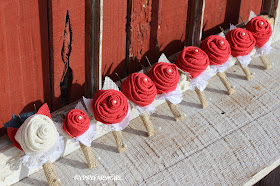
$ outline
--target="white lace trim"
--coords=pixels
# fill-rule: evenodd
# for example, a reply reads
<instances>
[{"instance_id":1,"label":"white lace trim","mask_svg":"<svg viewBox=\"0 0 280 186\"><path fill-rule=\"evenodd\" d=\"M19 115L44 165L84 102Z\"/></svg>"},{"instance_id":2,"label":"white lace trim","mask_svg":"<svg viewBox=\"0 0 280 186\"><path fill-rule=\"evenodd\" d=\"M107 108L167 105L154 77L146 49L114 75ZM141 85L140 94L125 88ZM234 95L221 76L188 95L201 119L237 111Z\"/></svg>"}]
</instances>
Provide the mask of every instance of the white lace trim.
<instances>
[{"instance_id":1,"label":"white lace trim","mask_svg":"<svg viewBox=\"0 0 280 186\"><path fill-rule=\"evenodd\" d=\"M124 129L124 128L128 126L129 122L130 108L129 106L128 111L128 112L126 116L120 123L110 124L102 124L102 126L103 130L108 131L120 131ZM84 97L83 96L83 100L87 109L92 116L93 118L94 116L92 106L92 99L88 99Z\"/></svg>"},{"instance_id":2,"label":"white lace trim","mask_svg":"<svg viewBox=\"0 0 280 186\"><path fill-rule=\"evenodd\" d=\"M33 169L41 167L44 163L49 162L53 162L57 160L62 154L64 151L64 141L62 136L58 136L56 142L54 146L52 147L46 152L38 154L32 154L34 155L28 154L24 155L22 161L23 165L30 169Z\"/></svg>"},{"instance_id":3,"label":"white lace trim","mask_svg":"<svg viewBox=\"0 0 280 186\"><path fill-rule=\"evenodd\" d=\"M158 100L163 100L167 99L169 101L174 104L179 104L182 100L182 93L181 88L178 82L176 89L175 90L168 93L166 93L158 94L155 99Z\"/></svg>"},{"instance_id":4,"label":"white lace trim","mask_svg":"<svg viewBox=\"0 0 280 186\"><path fill-rule=\"evenodd\" d=\"M272 48L271 45L271 41L269 40L270 41L266 42L264 46L260 47L255 47L256 49L255 57L263 56L265 54L269 54Z\"/></svg>"},{"instance_id":5,"label":"white lace trim","mask_svg":"<svg viewBox=\"0 0 280 186\"><path fill-rule=\"evenodd\" d=\"M225 32L220 32L218 35L224 38L226 38L225 34L223 33Z\"/></svg>"},{"instance_id":6,"label":"white lace trim","mask_svg":"<svg viewBox=\"0 0 280 186\"><path fill-rule=\"evenodd\" d=\"M237 56L238 61L241 63L242 67L246 67L250 64L251 60L251 56L249 53L248 55L242 56Z\"/></svg>"},{"instance_id":7,"label":"white lace trim","mask_svg":"<svg viewBox=\"0 0 280 186\"><path fill-rule=\"evenodd\" d=\"M72 138L72 141L75 142L80 142L86 146L90 147L92 142L95 137L95 136L97 133L96 125L95 124L91 122L89 128L86 132L79 136Z\"/></svg>"},{"instance_id":8,"label":"white lace trim","mask_svg":"<svg viewBox=\"0 0 280 186\"><path fill-rule=\"evenodd\" d=\"M190 90L194 90L196 86L200 91L203 91L206 87L211 76L210 75L209 69L207 69L203 71L200 75L195 78L191 79L189 78L190 80ZM189 77L189 74L187 73L185 74Z\"/></svg>"},{"instance_id":9,"label":"white lace trim","mask_svg":"<svg viewBox=\"0 0 280 186\"><path fill-rule=\"evenodd\" d=\"M216 74L218 72L225 72L231 65L233 58L230 56L228 60L224 63L221 65L210 65L210 69L212 73Z\"/></svg>"},{"instance_id":10,"label":"white lace trim","mask_svg":"<svg viewBox=\"0 0 280 186\"><path fill-rule=\"evenodd\" d=\"M154 113L156 109L152 104L142 107L138 105L134 104L134 107L138 113L138 114L143 115L141 114L146 114L150 115Z\"/></svg>"}]
</instances>

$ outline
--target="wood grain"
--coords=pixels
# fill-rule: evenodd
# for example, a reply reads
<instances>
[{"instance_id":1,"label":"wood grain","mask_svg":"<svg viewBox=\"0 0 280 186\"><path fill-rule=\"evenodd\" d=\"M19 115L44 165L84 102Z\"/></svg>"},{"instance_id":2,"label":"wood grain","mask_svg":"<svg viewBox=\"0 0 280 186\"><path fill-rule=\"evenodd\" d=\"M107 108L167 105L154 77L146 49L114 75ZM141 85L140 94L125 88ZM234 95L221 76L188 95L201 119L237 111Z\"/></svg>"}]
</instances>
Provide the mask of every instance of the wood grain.
<instances>
[{"instance_id":1,"label":"wood grain","mask_svg":"<svg viewBox=\"0 0 280 186\"><path fill-rule=\"evenodd\" d=\"M235 1L225 0L205 0L205 11L203 23L203 38L207 37L207 36L221 32L220 27L219 29L220 26L225 29L228 29L230 23L235 24L240 23L239 17L241 17L245 22L249 17L249 15L251 10L258 14L260 13L262 2L262 0L239 0Z\"/></svg>"},{"instance_id":2,"label":"wood grain","mask_svg":"<svg viewBox=\"0 0 280 186\"><path fill-rule=\"evenodd\" d=\"M102 79L101 75L102 63L102 42L101 44L102 38L102 34L103 30L102 26L103 18L103 0L91 1L93 0L86 0L85 3L85 80L86 78L85 85L85 96L88 98L92 98L94 94L97 90L101 89L102 83L101 85Z\"/></svg>"},{"instance_id":3,"label":"wood grain","mask_svg":"<svg viewBox=\"0 0 280 186\"><path fill-rule=\"evenodd\" d=\"M72 41L71 45L72 49L69 59L70 66L73 72L73 78L70 91L69 92L69 103L70 103L81 98L85 91L84 85L85 83L85 1L65 0L54 0L52 1L48 1L49 19L49 31L50 35L49 39L50 45L50 54L51 72L53 95L53 110L55 110L62 107L61 100L60 83L64 68L64 64L62 60L61 52L63 44L63 39L66 16L67 10L69 13L69 17L71 22L72 34Z\"/></svg>"},{"instance_id":4,"label":"wood grain","mask_svg":"<svg viewBox=\"0 0 280 186\"><path fill-rule=\"evenodd\" d=\"M0 99L1 103L0 108L0 127L2 127L4 122L6 122L11 119L12 113L17 114L34 110L34 103L37 107L41 106L42 102L49 102L50 98L50 85L48 72L49 68L48 59L48 44L47 13L46 0L39 1L39 4L37 0L28 0L24 2L14 0L8 1L0 1L0 38L1 42L0 47L0 71L1 75L0 82Z\"/></svg>"},{"instance_id":5,"label":"wood grain","mask_svg":"<svg viewBox=\"0 0 280 186\"><path fill-rule=\"evenodd\" d=\"M103 40L102 47L103 45L102 58L102 74L103 80L106 75L115 81L119 79L115 75L117 72L122 79L124 76L125 63L126 51L126 27L127 5L127 0L119 0L117 1L104 1L103 8Z\"/></svg>"}]
</instances>

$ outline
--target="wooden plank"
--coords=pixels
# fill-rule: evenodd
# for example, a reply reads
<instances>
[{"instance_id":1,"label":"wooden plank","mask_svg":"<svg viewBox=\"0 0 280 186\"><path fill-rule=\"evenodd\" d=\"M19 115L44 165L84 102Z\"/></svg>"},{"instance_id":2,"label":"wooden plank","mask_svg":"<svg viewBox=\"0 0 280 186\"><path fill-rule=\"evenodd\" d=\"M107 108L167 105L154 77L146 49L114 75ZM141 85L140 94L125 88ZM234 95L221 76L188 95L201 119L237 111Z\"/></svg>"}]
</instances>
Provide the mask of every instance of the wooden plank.
<instances>
[{"instance_id":1,"label":"wooden plank","mask_svg":"<svg viewBox=\"0 0 280 186\"><path fill-rule=\"evenodd\" d=\"M268 15L275 18L276 14L277 4L278 6L278 0L262 0L261 13L261 14Z\"/></svg>"},{"instance_id":2,"label":"wooden plank","mask_svg":"<svg viewBox=\"0 0 280 186\"><path fill-rule=\"evenodd\" d=\"M70 77L66 92L68 93L65 104L70 103L80 98L84 95L85 89L85 20L85 1L65 0L55 0L51 1L48 1L49 19L50 45L51 45L50 50L51 58L50 56L51 64L51 76L53 83L53 110L55 110L62 107L64 105L61 102L61 96L60 83L63 78L64 74L64 70L67 65L72 69L72 73L69 73ZM71 29L72 37L70 42L68 33L67 29ZM63 44L67 44L67 47L63 49ZM65 22L69 20L69 23ZM66 34L63 32L67 31ZM65 59L67 62L66 64Z\"/></svg>"},{"instance_id":3,"label":"wooden plank","mask_svg":"<svg viewBox=\"0 0 280 186\"><path fill-rule=\"evenodd\" d=\"M49 101L49 90L50 85L48 75L49 64L48 63L48 33L46 0L39 1L35 0L20 1L16 0L12 0L8 1L0 1L0 37L1 41L0 48L0 70L1 76L0 85L0 99L1 103L0 108L0 127L3 127L3 123L11 119L12 113L17 114L34 110L34 103L38 106L42 104L42 102Z\"/></svg>"},{"instance_id":4,"label":"wooden plank","mask_svg":"<svg viewBox=\"0 0 280 186\"><path fill-rule=\"evenodd\" d=\"M129 73L132 73L141 69L141 64L148 67L148 64L145 57L147 56L152 63L156 62L162 52L167 53L165 54L170 55L179 51L183 48L184 44L187 15L188 0L180 0L176 2L169 0L154 0L150 1L142 0L132 0L131 27L131 45L130 50Z\"/></svg>"},{"instance_id":5,"label":"wooden plank","mask_svg":"<svg viewBox=\"0 0 280 186\"><path fill-rule=\"evenodd\" d=\"M205 0L189 0L188 13L188 15L186 27L186 38L187 36L185 43L186 46L192 45L193 46L199 46L200 41L202 36L202 26L204 15Z\"/></svg>"},{"instance_id":6,"label":"wooden plank","mask_svg":"<svg viewBox=\"0 0 280 186\"><path fill-rule=\"evenodd\" d=\"M244 21L248 20L250 13L251 9L256 15L259 15L261 11L262 1L263 0L242 0L241 2L240 11L240 15L238 16L242 17L243 21ZM240 23L240 20L239 21Z\"/></svg>"},{"instance_id":7,"label":"wooden plank","mask_svg":"<svg viewBox=\"0 0 280 186\"><path fill-rule=\"evenodd\" d=\"M94 92L94 82L93 78L94 74L93 61L93 51L92 49L93 45L92 41L94 29L93 28L93 21L94 17L93 12L94 7L92 0L85 0L85 96L89 98L90 98L93 96Z\"/></svg>"},{"instance_id":8,"label":"wooden plank","mask_svg":"<svg viewBox=\"0 0 280 186\"><path fill-rule=\"evenodd\" d=\"M280 27L280 1L278 1L277 4L277 8L275 14L275 18L273 30L272 39L272 43L276 42L276 41L280 40L280 33L279 35Z\"/></svg>"},{"instance_id":9,"label":"wooden plank","mask_svg":"<svg viewBox=\"0 0 280 186\"><path fill-rule=\"evenodd\" d=\"M104 1L103 8L104 6L103 13L103 30L102 53L102 77L109 76L114 80L118 80L115 74L116 72L122 77L124 77L124 73L126 53L126 32L127 0L119 0L117 1Z\"/></svg>"},{"instance_id":10,"label":"wooden plank","mask_svg":"<svg viewBox=\"0 0 280 186\"><path fill-rule=\"evenodd\" d=\"M152 31L151 35L151 39L154 46L158 47L161 54L162 52L166 54L166 56L171 56L171 55L180 51L184 48L184 43L186 39L186 30L187 16L188 4L188 0L177 0L175 4L173 0L161 0L159 5L158 22L157 35L158 41L152 39L156 38L154 35L155 31Z\"/></svg>"},{"instance_id":11,"label":"wooden plank","mask_svg":"<svg viewBox=\"0 0 280 186\"><path fill-rule=\"evenodd\" d=\"M89 98L92 98L95 92L101 88L102 84L101 68L102 66L102 35L103 29L102 31L103 17L103 0L86 0L85 3L85 49L86 47L85 54L85 96Z\"/></svg>"},{"instance_id":12,"label":"wooden plank","mask_svg":"<svg viewBox=\"0 0 280 186\"><path fill-rule=\"evenodd\" d=\"M129 67L130 55L131 39L131 20L132 4L132 0L127 0L127 9L126 26L126 55L125 59L124 74L123 72L124 77L128 76L129 72Z\"/></svg>"},{"instance_id":13,"label":"wooden plank","mask_svg":"<svg viewBox=\"0 0 280 186\"><path fill-rule=\"evenodd\" d=\"M241 23L240 22L239 17L241 16L244 21L248 19L251 10L258 14L260 13L261 5L261 0L240 0L236 1L220 0L206 0L205 3L205 11L203 25L203 39L208 36L214 34L221 32L220 27L219 29L220 26L224 28L224 29L228 29L230 23L235 24Z\"/></svg>"}]
</instances>

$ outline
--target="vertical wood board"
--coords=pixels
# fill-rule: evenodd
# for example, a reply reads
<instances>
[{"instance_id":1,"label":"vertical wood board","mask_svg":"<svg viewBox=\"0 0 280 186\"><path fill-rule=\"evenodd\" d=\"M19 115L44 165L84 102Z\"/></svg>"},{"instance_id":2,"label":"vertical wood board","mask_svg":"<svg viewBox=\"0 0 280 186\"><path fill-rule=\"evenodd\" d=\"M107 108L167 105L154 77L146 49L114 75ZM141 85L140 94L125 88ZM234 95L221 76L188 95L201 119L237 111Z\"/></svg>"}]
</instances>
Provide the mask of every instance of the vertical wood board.
<instances>
[{"instance_id":1,"label":"vertical wood board","mask_svg":"<svg viewBox=\"0 0 280 186\"><path fill-rule=\"evenodd\" d=\"M36 0L27 0L23 2L15 0L8 1L0 1L0 38L1 42L0 47L0 72L1 76L0 85L0 127L2 127L4 122L6 122L11 119L12 113L17 114L34 110L33 104L36 104L38 108L45 101L49 101L49 95L50 91L49 86L49 79L48 72L49 68L48 59L48 38L47 15L47 1L45 0L40 1Z\"/></svg>"},{"instance_id":2,"label":"vertical wood board","mask_svg":"<svg viewBox=\"0 0 280 186\"><path fill-rule=\"evenodd\" d=\"M205 0L205 9L204 13L203 30L203 38L207 37L207 36L221 32L219 26L223 27L224 29L228 29L230 23L235 24L240 23L239 17L241 16L244 21L245 21L249 18L250 10L254 11L257 14L259 14L261 9L262 0L239 0L235 1L227 0Z\"/></svg>"},{"instance_id":3,"label":"vertical wood board","mask_svg":"<svg viewBox=\"0 0 280 186\"><path fill-rule=\"evenodd\" d=\"M72 85L70 86L68 98L69 98L67 105L68 104L80 98L84 95L85 73L85 1L65 0L54 0L48 1L49 11L49 20L50 42L51 58L50 56L51 64L51 75L53 80L52 84L53 88L53 106L52 111L62 107L61 99L61 95L60 84L63 74L64 69L64 65L61 54L64 40L67 40L67 33L65 39L64 32L67 12L68 10L72 33L71 52L69 56L69 65L73 72L73 76Z\"/></svg>"},{"instance_id":4,"label":"vertical wood board","mask_svg":"<svg viewBox=\"0 0 280 186\"><path fill-rule=\"evenodd\" d=\"M127 0L112 1L108 1L104 0L103 3L103 30L102 53L102 72L103 80L106 75L110 77L116 81L117 79L115 73L118 73L120 77L124 77L123 73L124 71L124 67L126 51L125 52L126 42L126 27L127 5Z\"/></svg>"}]
</instances>

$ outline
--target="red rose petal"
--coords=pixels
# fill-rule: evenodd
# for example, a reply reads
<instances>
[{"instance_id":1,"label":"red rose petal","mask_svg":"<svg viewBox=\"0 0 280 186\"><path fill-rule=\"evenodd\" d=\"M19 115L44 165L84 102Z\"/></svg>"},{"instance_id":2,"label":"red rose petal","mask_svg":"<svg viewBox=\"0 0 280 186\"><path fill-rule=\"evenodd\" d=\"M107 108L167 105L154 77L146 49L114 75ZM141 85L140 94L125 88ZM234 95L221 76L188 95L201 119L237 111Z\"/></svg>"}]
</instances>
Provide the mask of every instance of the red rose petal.
<instances>
[{"instance_id":1,"label":"red rose petal","mask_svg":"<svg viewBox=\"0 0 280 186\"><path fill-rule=\"evenodd\" d=\"M197 47L189 46L183 49L179 55L176 61L176 65L181 69L186 72L189 73L190 77L190 78L194 78L200 75L206 69L209 64L209 60L208 56L204 51Z\"/></svg>"},{"instance_id":2,"label":"red rose petal","mask_svg":"<svg viewBox=\"0 0 280 186\"><path fill-rule=\"evenodd\" d=\"M203 51L208 55L209 59L210 65L221 65L225 63L229 58L231 54L231 49L229 44L227 40L224 38L220 36L216 35L211 35L203 40L200 46Z\"/></svg>"},{"instance_id":3,"label":"red rose petal","mask_svg":"<svg viewBox=\"0 0 280 186\"><path fill-rule=\"evenodd\" d=\"M142 107L149 105L153 102L157 94L157 90L155 85L153 81L146 75L142 73L134 73L130 75L129 75L125 81L121 84L121 89L124 94L129 100L138 105Z\"/></svg>"},{"instance_id":4,"label":"red rose petal","mask_svg":"<svg viewBox=\"0 0 280 186\"><path fill-rule=\"evenodd\" d=\"M179 81L180 76L177 68L176 65L169 63L161 62L159 62L155 64L149 72L148 75L153 81L157 89L157 92L158 94L167 93L175 90Z\"/></svg>"},{"instance_id":5,"label":"red rose petal","mask_svg":"<svg viewBox=\"0 0 280 186\"><path fill-rule=\"evenodd\" d=\"M101 122L104 124L112 124L121 122L124 119L128 112L128 103L127 99L123 93L122 92L111 89L107 90L98 90L94 96L92 104L94 115L96 120ZM113 102L116 101L116 103Z\"/></svg>"},{"instance_id":6,"label":"red rose petal","mask_svg":"<svg viewBox=\"0 0 280 186\"><path fill-rule=\"evenodd\" d=\"M253 18L246 24L246 29L251 32L254 37L256 40L256 46L258 47L262 47L268 41L272 34L272 30L271 26L265 18L258 16Z\"/></svg>"}]
</instances>

